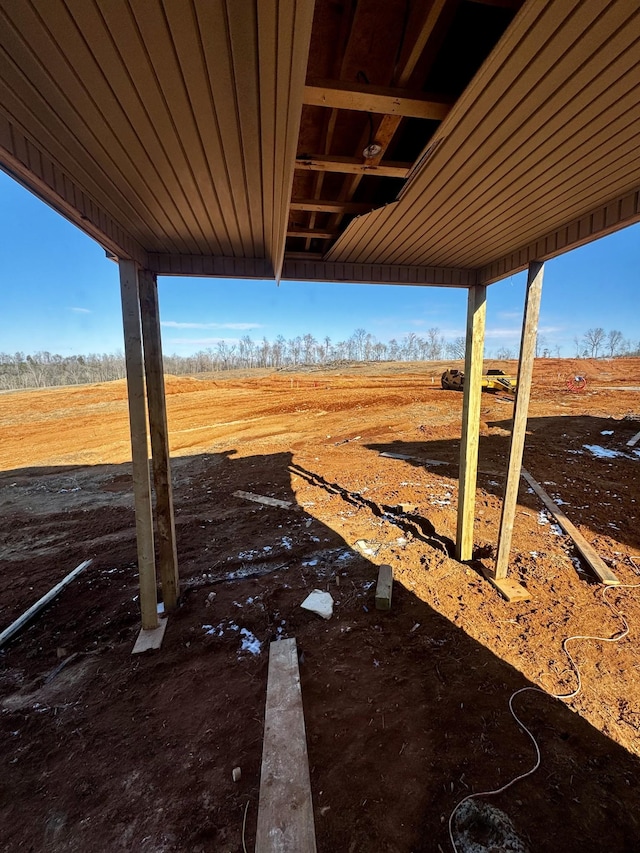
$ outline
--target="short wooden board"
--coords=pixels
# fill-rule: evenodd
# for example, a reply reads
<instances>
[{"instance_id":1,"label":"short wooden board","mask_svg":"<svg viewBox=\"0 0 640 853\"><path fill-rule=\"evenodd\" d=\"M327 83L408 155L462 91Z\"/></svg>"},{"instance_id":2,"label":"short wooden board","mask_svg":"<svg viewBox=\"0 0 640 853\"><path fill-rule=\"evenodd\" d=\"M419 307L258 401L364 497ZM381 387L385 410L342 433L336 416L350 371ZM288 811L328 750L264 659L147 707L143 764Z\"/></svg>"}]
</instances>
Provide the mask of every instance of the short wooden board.
<instances>
[{"instance_id":1,"label":"short wooden board","mask_svg":"<svg viewBox=\"0 0 640 853\"><path fill-rule=\"evenodd\" d=\"M233 493L234 496L262 504L277 507L289 509L292 506L291 502L281 500L265 496L258 495L239 490Z\"/></svg>"},{"instance_id":2,"label":"short wooden board","mask_svg":"<svg viewBox=\"0 0 640 853\"><path fill-rule=\"evenodd\" d=\"M166 629L168 618L160 618L158 627L151 629L141 629L131 654L140 654L150 650L156 650L161 647Z\"/></svg>"},{"instance_id":3,"label":"short wooden board","mask_svg":"<svg viewBox=\"0 0 640 853\"><path fill-rule=\"evenodd\" d=\"M391 606L391 602L393 585L393 571L391 566L382 564L379 568L375 599L375 606L377 610L390 610Z\"/></svg>"},{"instance_id":4,"label":"short wooden board","mask_svg":"<svg viewBox=\"0 0 640 853\"><path fill-rule=\"evenodd\" d=\"M489 570L484 571L485 576L489 581L508 602L514 602L523 601L531 599L531 595L526 588L514 580L507 578L499 579L495 578Z\"/></svg>"},{"instance_id":5,"label":"short wooden board","mask_svg":"<svg viewBox=\"0 0 640 853\"><path fill-rule=\"evenodd\" d=\"M640 432L639 432L631 438L627 443L627 446L632 447L637 443L640 441Z\"/></svg>"},{"instance_id":6,"label":"short wooden board","mask_svg":"<svg viewBox=\"0 0 640 853\"><path fill-rule=\"evenodd\" d=\"M522 468L521 475L531 487L554 517L565 533L571 537L578 552L603 584L610 585L619 585L620 581L579 531L568 518L561 508L557 505L543 488L526 469Z\"/></svg>"},{"instance_id":7,"label":"short wooden board","mask_svg":"<svg viewBox=\"0 0 640 853\"><path fill-rule=\"evenodd\" d=\"M397 459L401 460L405 460L405 461L414 459L411 456L407 455L389 452L380 452L380 456L387 458Z\"/></svg>"},{"instance_id":8,"label":"short wooden board","mask_svg":"<svg viewBox=\"0 0 640 853\"><path fill-rule=\"evenodd\" d=\"M270 648L261 775L255 853L316 853L315 832L306 740L296 641L292 638L270 643Z\"/></svg>"}]
</instances>

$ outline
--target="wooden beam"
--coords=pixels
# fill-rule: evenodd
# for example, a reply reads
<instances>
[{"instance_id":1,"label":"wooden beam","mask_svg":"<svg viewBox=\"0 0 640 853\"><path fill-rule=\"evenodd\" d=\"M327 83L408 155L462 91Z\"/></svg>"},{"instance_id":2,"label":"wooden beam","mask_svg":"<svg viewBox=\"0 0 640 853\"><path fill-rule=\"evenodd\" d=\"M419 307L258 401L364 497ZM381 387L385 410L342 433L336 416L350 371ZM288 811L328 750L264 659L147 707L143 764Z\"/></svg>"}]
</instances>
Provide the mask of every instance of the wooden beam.
<instances>
[{"instance_id":1,"label":"wooden beam","mask_svg":"<svg viewBox=\"0 0 640 853\"><path fill-rule=\"evenodd\" d=\"M334 172L347 174L372 175L405 179L413 164L409 163L384 162L374 166L357 157L344 157L324 155L315 155L297 159L295 168L299 170Z\"/></svg>"},{"instance_id":2,"label":"wooden beam","mask_svg":"<svg viewBox=\"0 0 640 853\"><path fill-rule=\"evenodd\" d=\"M468 297L465 357L465 377L463 392L462 432L460 450L459 487L456 546L456 555L458 560L463 561L472 559L478 460L480 410L481 404L485 325L486 317L486 286L477 285L469 288Z\"/></svg>"},{"instance_id":3,"label":"wooden beam","mask_svg":"<svg viewBox=\"0 0 640 853\"><path fill-rule=\"evenodd\" d=\"M92 563L91 559L84 561L66 576L62 580L30 607L19 617L5 629L0 634L0 648L24 627L42 610L72 581Z\"/></svg>"},{"instance_id":4,"label":"wooden beam","mask_svg":"<svg viewBox=\"0 0 640 853\"><path fill-rule=\"evenodd\" d=\"M337 109L361 111L385 115L436 120L442 121L451 110L451 101L418 91L411 91L399 88L374 86L366 84L319 79L310 79L305 87L304 103L308 105L328 107Z\"/></svg>"},{"instance_id":5,"label":"wooden beam","mask_svg":"<svg viewBox=\"0 0 640 853\"><path fill-rule=\"evenodd\" d=\"M292 227L287 230L287 237L306 237L320 239L333 239L338 236L338 231L323 231L319 229L312 228Z\"/></svg>"},{"instance_id":6,"label":"wooden beam","mask_svg":"<svg viewBox=\"0 0 640 853\"><path fill-rule=\"evenodd\" d=\"M273 279L275 274L272 264L264 258L240 258L199 255L164 253L149 253L147 269L158 275L197 276L233 278Z\"/></svg>"},{"instance_id":7,"label":"wooden beam","mask_svg":"<svg viewBox=\"0 0 640 853\"><path fill-rule=\"evenodd\" d=\"M627 446L632 447L634 447L637 442L640 441L640 432L639 432L631 438L627 443Z\"/></svg>"},{"instance_id":8,"label":"wooden beam","mask_svg":"<svg viewBox=\"0 0 640 853\"><path fill-rule=\"evenodd\" d=\"M290 210L303 211L309 211L325 213L363 214L372 210L373 205L365 202L343 202L337 201L333 202L310 199L293 199L290 205Z\"/></svg>"},{"instance_id":9,"label":"wooden beam","mask_svg":"<svg viewBox=\"0 0 640 853\"><path fill-rule=\"evenodd\" d=\"M476 275L473 269L438 267L415 267L396 265L336 263L310 259L304 253L301 259L292 253L287 253L282 274L283 279L293 281L323 281L376 284L426 285L439 286L468 287L476 284Z\"/></svg>"},{"instance_id":10,"label":"wooden beam","mask_svg":"<svg viewBox=\"0 0 640 853\"><path fill-rule=\"evenodd\" d=\"M392 82L401 90L411 86L417 90L425 82L457 8L460 0L433 0L428 4L416 4L408 20L407 38L399 59L398 66ZM372 165L378 164L383 158L403 120L403 116L391 115L383 115L373 135L373 141L380 145L382 151L368 162ZM353 175L345 179L339 194L340 200L349 201L357 190L363 175ZM370 140L371 132L368 128L363 134L356 150L359 154ZM343 214L339 213L329 219L328 228L338 228Z\"/></svg>"},{"instance_id":11,"label":"wooden beam","mask_svg":"<svg viewBox=\"0 0 640 853\"><path fill-rule=\"evenodd\" d=\"M522 468L521 475L539 497L545 506L552 514L565 533L571 537L579 553L602 583L609 585L619 585L620 581L604 562L580 532L568 518L561 508L557 505L543 488L526 469Z\"/></svg>"},{"instance_id":12,"label":"wooden beam","mask_svg":"<svg viewBox=\"0 0 640 853\"><path fill-rule=\"evenodd\" d=\"M176 544L169 445L158 298L156 276L148 271L142 271L139 276L140 301L149 423L151 439L156 505L159 569L165 613L173 610L177 605L179 593L179 579Z\"/></svg>"},{"instance_id":13,"label":"wooden beam","mask_svg":"<svg viewBox=\"0 0 640 853\"><path fill-rule=\"evenodd\" d=\"M477 4L502 8L517 10L523 5L524 0L469 0L469 1Z\"/></svg>"},{"instance_id":14,"label":"wooden beam","mask_svg":"<svg viewBox=\"0 0 640 853\"><path fill-rule=\"evenodd\" d=\"M145 631L158 627L156 578L153 523L148 457L147 417L145 401L145 384L138 287L138 272L135 262L121 259L119 263L129 412L132 455L133 481L142 627Z\"/></svg>"},{"instance_id":15,"label":"wooden beam","mask_svg":"<svg viewBox=\"0 0 640 853\"><path fill-rule=\"evenodd\" d=\"M533 261L529 266L519 360L517 389L514 410L507 477L505 487L498 540L498 548L494 575L497 581L506 578L512 539L526 432L529 400L530 396L544 268L543 262Z\"/></svg>"},{"instance_id":16,"label":"wooden beam","mask_svg":"<svg viewBox=\"0 0 640 853\"><path fill-rule=\"evenodd\" d=\"M306 740L296 642L294 638L271 642L270 648L265 717L265 723L255 853L316 853L315 832Z\"/></svg>"}]
</instances>

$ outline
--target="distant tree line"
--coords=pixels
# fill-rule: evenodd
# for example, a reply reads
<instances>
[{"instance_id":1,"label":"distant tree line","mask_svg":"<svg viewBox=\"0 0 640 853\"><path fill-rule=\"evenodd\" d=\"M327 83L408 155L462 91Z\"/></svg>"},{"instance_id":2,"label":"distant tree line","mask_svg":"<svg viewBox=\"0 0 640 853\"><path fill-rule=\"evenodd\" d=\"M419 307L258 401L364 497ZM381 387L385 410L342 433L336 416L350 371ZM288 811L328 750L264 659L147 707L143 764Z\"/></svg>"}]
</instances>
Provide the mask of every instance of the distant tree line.
<instances>
[{"instance_id":1,"label":"distant tree line","mask_svg":"<svg viewBox=\"0 0 640 853\"><path fill-rule=\"evenodd\" d=\"M164 355L164 372L177 375L255 368L279 370L301 366L324 366L342 362L421 361L454 360L464 358L465 339L461 336L447 342L438 328L429 329L423 337L410 332L399 340L393 339L384 344L364 329L359 328L347 340L334 343L328 335L320 340L309 334L286 339L281 334L274 340L254 341L248 334L235 342L223 341L188 356ZM0 390L85 384L125 378L125 360L123 352L66 356L40 351L32 355L0 353ZM640 355L640 341L635 348L617 331L606 333L601 329L589 329L580 340L576 339L577 357ZM560 357L560 347L549 348L543 335L538 335L537 357ZM499 360L517 358L517 351L502 346L492 355Z\"/></svg>"}]
</instances>

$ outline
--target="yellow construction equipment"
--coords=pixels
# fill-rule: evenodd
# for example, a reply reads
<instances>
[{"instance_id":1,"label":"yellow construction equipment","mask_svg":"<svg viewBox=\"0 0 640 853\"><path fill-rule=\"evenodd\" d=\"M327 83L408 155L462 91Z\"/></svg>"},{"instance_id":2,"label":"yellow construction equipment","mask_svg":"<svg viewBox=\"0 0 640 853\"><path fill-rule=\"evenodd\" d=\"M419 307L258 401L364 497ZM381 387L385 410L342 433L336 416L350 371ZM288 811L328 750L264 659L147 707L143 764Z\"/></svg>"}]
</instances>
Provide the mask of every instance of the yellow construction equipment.
<instances>
[{"instance_id":1,"label":"yellow construction equipment","mask_svg":"<svg viewBox=\"0 0 640 853\"><path fill-rule=\"evenodd\" d=\"M481 385L483 390L494 392L499 391L507 391L515 394L517 386L517 377L506 375L503 370L495 369L486 371L488 372L481 377ZM446 390L453 390L462 391L464 386L464 373L456 369L449 369L442 374L441 379L442 388Z\"/></svg>"}]
</instances>

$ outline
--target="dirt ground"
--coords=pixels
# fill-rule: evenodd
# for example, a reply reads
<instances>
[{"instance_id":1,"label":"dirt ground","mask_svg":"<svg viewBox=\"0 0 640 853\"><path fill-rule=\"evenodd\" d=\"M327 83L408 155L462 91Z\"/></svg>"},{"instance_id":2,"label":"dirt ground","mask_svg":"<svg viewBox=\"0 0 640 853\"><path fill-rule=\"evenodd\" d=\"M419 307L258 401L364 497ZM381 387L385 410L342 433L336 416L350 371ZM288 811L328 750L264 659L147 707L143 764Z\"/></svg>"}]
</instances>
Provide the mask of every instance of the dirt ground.
<instances>
[{"instance_id":1,"label":"dirt ground","mask_svg":"<svg viewBox=\"0 0 640 853\"><path fill-rule=\"evenodd\" d=\"M125 383L0 394L0 567L2 574L0 625L2 629L84 559L94 561L38 619L0 651L0 720L3 744L0 783L0 851L239 852L253 849L257 814L269 643L280 637L297 637L318 848L323 853L451 851L447 825L452 810L468 793L495 789L534 766L536 751L509 713L509 699L520 687L541 687L516 696L513 708L538 741L542 763L536 773L485 801L505 812L525 847L491 846L487 821L475 820L476 850L528 849L537 853L640 851L640 695L639 676L640 589L623 586L603 591L525 483L520 492L509 574L531 592L531 601L508 604L480 573L494 557L513 404L501 395L483 394L474 560L462 565L453 558L462 395L438 387L443 364L347 366L333 371L167 379L178 547L182 587L181 607L170 615L162 651L131 657L139 619ZM640 453L625 444L640 428L640 360L536 362L524 465L546 488L625 585L640 584ZM395 577L392 610L385 614L374 609L375 580L379 563L391 564ZM577 684L562 644L572 634L617 638L625 627L630 631L615 642L573 640L568 647L580 668L582 691L562 702L550 694L572 692ZM335 615L327 622L299 607L314 587L332 592ZM264 506L232 496L239 489L293 502L289 509ZM578 372L589 379L585 393L570 393L565 381Z\"/></svg>"}]
</instances>

